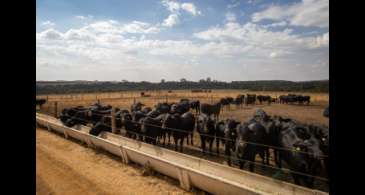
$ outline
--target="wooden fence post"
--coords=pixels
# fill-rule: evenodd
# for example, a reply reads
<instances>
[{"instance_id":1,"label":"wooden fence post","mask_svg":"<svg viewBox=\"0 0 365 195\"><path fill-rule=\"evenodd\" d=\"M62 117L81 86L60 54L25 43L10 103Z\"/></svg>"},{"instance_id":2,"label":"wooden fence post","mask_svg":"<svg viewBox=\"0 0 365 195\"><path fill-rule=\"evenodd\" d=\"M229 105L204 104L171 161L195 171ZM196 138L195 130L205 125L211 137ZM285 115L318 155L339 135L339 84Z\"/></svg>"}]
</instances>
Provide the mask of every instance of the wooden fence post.
<instances>
[{"instance_id":1,"label":"wooden fence post","mask_svg":"<svg viewBox=\"0 0 365 195\"><path fill-rule=\"evenodd\" d=\"M111 119L112 133L116 134L116 121L115 118L116 120L115 113L115 107L112 107L111 114Z\"/></svg>"},{"instance_id":2,"label":"wooden fence post","mask_svg":"<svg viewBox=\"0 0 365 195\"><path fill-rule=\"evenodd\" d=\"M57 119L58 115L58 103L56 100L54 103L54 110L55 116Z\"/></svg>"}]
</instances>

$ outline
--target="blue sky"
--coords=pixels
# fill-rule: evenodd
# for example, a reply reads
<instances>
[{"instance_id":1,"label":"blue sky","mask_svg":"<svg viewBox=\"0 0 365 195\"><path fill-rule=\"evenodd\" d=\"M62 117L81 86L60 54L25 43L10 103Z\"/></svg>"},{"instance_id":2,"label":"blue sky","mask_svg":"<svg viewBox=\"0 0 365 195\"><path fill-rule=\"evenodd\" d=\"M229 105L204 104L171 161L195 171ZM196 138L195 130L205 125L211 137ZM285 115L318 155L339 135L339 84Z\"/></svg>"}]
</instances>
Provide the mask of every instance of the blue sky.
<instances>
[{"instance_id":1,"label":"blue sky","mask_svg":"<svg viewBox=\"0 0 365 195\"><path fill-rule=\"evenodd\" d=\"M118 0L109 1L93 0L37 0L36 48L37 80L118 80L143 81L177 80L184 78L197 81L202 78L210 77L214 79L227 81L238 80L306 80L329 79L328 51L328 0L269 1L261 0L207 0L191 1L169 0L142 0L138 1Z\"/></svg>"}]
</instances>

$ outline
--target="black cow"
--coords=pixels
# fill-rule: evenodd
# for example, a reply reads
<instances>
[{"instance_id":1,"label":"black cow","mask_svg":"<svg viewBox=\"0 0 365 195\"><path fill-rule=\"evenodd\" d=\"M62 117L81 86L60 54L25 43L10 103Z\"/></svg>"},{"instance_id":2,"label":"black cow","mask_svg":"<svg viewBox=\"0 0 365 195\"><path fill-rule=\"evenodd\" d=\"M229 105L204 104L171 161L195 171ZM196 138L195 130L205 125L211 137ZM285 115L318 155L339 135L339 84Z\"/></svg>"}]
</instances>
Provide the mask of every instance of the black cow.
<instances>
[{"instance_id":1,"label":"black cow","mask_svg":"<svg viewBox=\"0 0 365 195\"><path fill-rule=\"evenodd\" d=\"M89 132L89 134L96 136L97 136L103 131L112 132L111 116L103 116L101 120L94 125ZM116 128L121 128L122 126L122 116L118 113L117 115L116 113L115 122Z\"/></svg>"},{"instance_id":2,"label":"black cow","mask_svg":"<svg viewBox=\"0 0 365 195\"><path fill-rule=\"evenodd\" d=\"M310 96L305 96L293 94L289 94L287 95L282 95L279 97L280 101L280 103L287 104L291 104L296 103L301 104L306 103L308 105L310 102Z\"/></svg>"},{"instance_id":3,"label":"black cow","mask_svg":"<svg viewBox=\"0 0 365 195\"><path fill-rule=\"evenodd\" d=\"M152 108L150 107L146 107L142 109L142 111L144 114L148 114L151 110L152 112Z\"/></svg>"},{"instance_id":4,"label":"black cow","mask_svg":"<svg viewBox=\"0 0 365 195\"><path fill-rule=\"evenodd\" d=\"M220 103L213 104L213 105L205 103L201 104L201 105L200 109L201 113L207 114L209 117L213 114L215 120L219 120L219 116L221 108L221 103L219 102Z\"/></svg>"},{"instance_id":5,"label":"black cow","mask_svg":"<svg viewBox=\"0 0 365 195\"><path fill-rule=\"evenodd\" d=\"M98 122L105 116L109 115L110 117L111 113L111 109L107 110L101 110L91 109L89 113L90 121L94 126L97 122ZM118 110L120 109L116 109L116 112L120 111Z\"/></svg>"},{"instance_id":6,"label":"black cow","mask_svg":"<svg viewBox=\"0 0 365 195\"><path fill-rule=\"evenodd\" d=\"M90 122L91 116L91 111L87 109L88 110L80 110L75 112L73 116L69 117L64 123L65 126L70 127L80 124L82 125L86 125ZM61 119L61 121L63 120L65 119ZM64 118L64 116L61 117Z\"/></svg>"},{"instance_id":7,"label":"black cow","mask_svg":"<svg viewBox=\"0 0 365 195\"><path fill-rule=\"evenodd\" d=\"M326 172L326 173L328 177L329 156L328 158L329 152L329 131L328 127L322 125L316 124L310 124L308 127L312 135L318 140L319 140L319 147L325 156L326 157L323 157L324 164L324 168Z\"/></svg>"},{"instance_id":8,"label":"black cow","mask_svg":"<svg viewBox=\"0 0 365 195\"><path fill-rule=\"evenodd\" d=\"M144 140L147 144L148 143L155 145L157 144L157 138L162 136L162 132L163 132L161 128L162 124L162 120L164 115L157 116L159 117L153 118L148 116L143 118L140 120L141 126L141 133L143 134Z\"/></svg>"},{"instance_id":9,"label":"black cow","mask_svg":"<svg viewBox=\"0 0 365 195\"><path fill-rule=\"evenodd\" d=\"M141 111L143 106L146 106L140 102L138 102L136 103L131 105L131 112L140 111Z\"/></svg>"},{"instance_id":10,"label":"black cow","mask_svg":"<svg viewBox=\"0 0 365 195\"><path fill-rule=\"evenodd\" d=\"M139 129L141 128L138 128L139 126L133 122L133 118L131 114L126 112L124 112L120 114L121 116L122 126L123 124L125 131L126 129L126 136L133 139L137 139L137 134L141 133L140 132Z\"/></svg>"},{"instance_id":11,"label":"black cow","mask_svg":"<svg viewBox=\"0 0 365 195\"><path fill-rule=\"evenodd\" d=\"M189 112L187 112L181 115L177 113L171 114L166 114L163 120L162 124L162 128L165 129L170 128L170 131L171 129L175 144L175 149L177 152L178 148L178 143L180 140L180 152L184 151L183 150L183 142L185 138L186 137L193 132L195 125L195 118L193 114Z\"/></svg>"},{"instance_id":12,"label":"black cow","mask_svg":"<svg viewBox=\"0 0 365 195\"><path fill-rule=\"evenodd\" d=\"M134 125L133 132L131 132L136 134L131 138L137 139L142 141L143 139L143 137L141 131L141 120L147 116L146 114L145 114L141 111L136 111L131 113L132 117L132 122Z\"/></svg>"},{"instance_id":13,"label":"black cow","mask_svg":"<svg viewBox=\"0 0 365 195\"><path fill-rule=\"evenodd\" d=\"M259 123L254 120L250 120L249 122L242 124L238 126L238 138L236 144L237 152L237 156L239 160L240 169L243 169L245 163L249 160L249 170L253 173L255 157L258 153L262 159L262 163L265 164L266 159L268 165L268 161L267 157L269 153L268 147L262 145L260 144L265 144L266 138L267 136L265 127Z\"/></svg>"},{"instance_id":14,"label":"black cow","mask_svg":"<svg viewBox=\"0 0 365 195\"><path fill-rule=\"evenodd\" d=\"M299 97L298 95L298 100L299 104L306 103L308 105L310 102L310 96L304 96L300 95Z\"/></svg>"},{"instance_id":15,"label":"black cow","mask_svg":"<svg viewBox=\"0 0 365 195\"><path fill-rule=\"evenodd\" d=\"M90 129L89 134L96 136L97 136L103 131L111 132L111 127L108 125L100 121L100 122L97 123Z\"/></svg>"},{"instance_id":16,"label":"black cow","mask_svg":"<svg viewBox=\"0 0 365 195\"><path fill-rule=\"evenodd\" d=\"M277 103L278 102L278 98L272 98L271 101L273 103Z\"/></svg>"},{"instance_id":17,"label":"black cow","mask_svg":"<svg viewBox=\"0 0 365 195\"><path fill-rule=\"evenodd\" d=\"M170 113L175 113L182 114L188 112L190 110L190 106L189 102L185 101L175 104L174 103L171 107Z\"/></svg>"},{"instance_id":18,"label":"black cow","mask_svg":"<svg viewBox=\"0 0 365 195\"><path fill-rule=\"evenodd\" d=\"M221 108L223 112L224 107L227 107L229 111L230 109L230 102L231 104L230 99L226 98L222 98L221 97L220 102L222 106Z\"/></svg>"},{"instance_id":19,"label":"black cow","mask_svg":"<svg viewBox=\"0 0 365 195\"><path fill-rule=\"evenodd\" d=\"M271 98L272 100L271 96L268 96L258 95L257 98L258 99L260 104L264 103L262 102L267 102L269 105L271 102Z\"/></svg>"},{"instance_id":20,"label":"black cow","mask_svg":"<svg viewBox=\"0 0 365 195\"><path fill-rule=\"evenodd\" d=\"M233 104L235 104L237 108L240 107L242 107L244 100L244 95L238 95L233 102Z\"/></svg>"},{"instance_id":21,"label":"black cow","mask_svg":"<svg viewBox=\"0 0 365 195\"><path fill-rule=\"evenodd\" d=\"M39 106L40 110L42 106L42 105L46 103L46 99L36 99L36 106Z\"/></svg>"},{"instance_id":22,"label":"black cow","mask_svg":"<svg viewBox=\"0 0 365 195\"><path fill-rule=\"evenodd\" d=\"M216 142L216 151L218 155L219 153L219 148L220 142L224 145L226 143L225 136L225 123L222 119L222 121L217 122L215 126L215 130L216 132L215 136Z\"/></svg>"},{"instance_id":23,"label":"black cow","mask_svg":"<svg viewBox=\"0 0 365 195\"><path fill-rule=\"evenodd\" d=\"M155 105L155 109L161 113L169 113L171 109L171 105L165 102L166 103L157 103L159 104Z\"/></svg>"},{"instance_id":24,"label":"black cow","mask_svg":"<svg viewBox=\"0 0 365 195\"><path fill-rule=\"evenodd\" d=\"M193 100L191 101L190 102L190 108L196 111L196 114L199 114L200 112L200 101L198 100Z\"/></svg>"},{"instance_id":25,"label":"black cow","mask_svg":"<svg viewBox=\"0 0 365 195\"><path fill-rule=\"evenodd\" d=\"M256 100L256 95L254 94L247 94L246 99L246 105L251 104L255 104Z\"/></svg>"},{"instance_id":26,"label":"black cow","mask_svg":"<svg viewBox=\"0 0 365 195\"><path fill-rule=\"evenodd\" d=\"M71 118L73 116L79 111L85 110L89 110L87 108L81 107L75 107L73 108L66 108L61 111L61 113L59 117L62 123L65 124L67 120Z\"/></svg>"},{"instance_id":27,"label":"black cow","mask_svg":"<svg viewBox=\"0 0 365 195\"><path fill-rule=\"evenodd\" d=\"M224 132L225 146L225 154L227 158L227 162L230 167L231 165L231 152L235 152L236 150L237 131L237 127L239 124L239 122L232 119L226 119L225 124Z\"/></svg>"},{"instance_id":28,"label":"black cow","mask_svg":"<svg viewBox=\"0 0 365 195\"><path fill-rule=\"evenodd\" d=\"M322 168L321 161L323 158L323 153L320 147L320 141L316 139L314 134L309 130L308 126L301 124L293 122L281 131L279 135L279 139L280 147L287 148L293 150L281 150L279 153L280 159L286 162L291 170L296 171L291 173L294 179L295 183L299 185L303 184L303 185L308 187L312 187L314 182L314 178L299 173L303 173L311 175L318 175Z\"/></svg>"},{"instance_id":29,"label":"black cow","mask_svg":"<svg viewBox=\"0 0 365 195\"><path fill-rule=\"evenodd\" d=\"M210 155L212 152L212 147L215 136L216 136L215 121L210 118L212 117L210 117L205 114L202 114L198 116L197 123L197 131L200 135L201 145L203 152L203 154L205 154L206 148L206 141L209 145L209 149Z\"/></svg>"}]
</instances>

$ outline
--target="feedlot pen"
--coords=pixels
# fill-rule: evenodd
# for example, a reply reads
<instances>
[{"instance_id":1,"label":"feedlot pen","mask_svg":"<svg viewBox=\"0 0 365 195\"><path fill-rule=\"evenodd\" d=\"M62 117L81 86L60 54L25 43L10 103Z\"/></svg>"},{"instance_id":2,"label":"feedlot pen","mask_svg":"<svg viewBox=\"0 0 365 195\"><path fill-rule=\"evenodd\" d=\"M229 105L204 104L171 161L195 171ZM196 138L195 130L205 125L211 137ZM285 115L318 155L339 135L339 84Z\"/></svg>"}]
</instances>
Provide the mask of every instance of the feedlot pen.
<instances>
[{"instance_id":1,"label":"feedlot pen","mask_svg":"<svg viewBox=\"0 0 365 195\"><path fill-rule=\"evenodd\" d=\"M182 154L156 146L151 145L110 133L104 132L97 137L88 134L88 127L78 125L77 130L63 126L61 122L55 118L41 114L37 114L37 123L50 129L62 133L67 137L69 136L85 142L90 146L100 147L122 158L125 163L132 161L143 165L149 162L153 169L166 175L179 180L182 188L189 190L193 185L208 192L216 194L235 194L239 193L250 194L328 194L323 192L302 187L245 171L208 161L191 156L191 155L203 157L194 147L184 149L190 155Z\"/></svg>"}]
</instances>

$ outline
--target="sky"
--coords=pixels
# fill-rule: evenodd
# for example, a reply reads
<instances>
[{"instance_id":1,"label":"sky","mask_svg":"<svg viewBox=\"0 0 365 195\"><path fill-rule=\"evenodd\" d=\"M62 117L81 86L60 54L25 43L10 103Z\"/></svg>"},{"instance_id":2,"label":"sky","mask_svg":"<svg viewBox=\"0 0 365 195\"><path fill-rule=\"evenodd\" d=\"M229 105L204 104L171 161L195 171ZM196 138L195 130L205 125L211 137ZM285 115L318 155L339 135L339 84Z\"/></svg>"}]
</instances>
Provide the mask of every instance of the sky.
<instances>
[{"instance_id":1,"label":"sky","mask_svg":"<svg viewBox=\"0 0 365 195\"><path fill-rule=\"evenodd\" d=\"M209 77L213 80L227 81L266 80L281 80L300 81L329 79L329 0L187 0L72 0L37 0L36 21L36 80L56 80L145 81L158 82L162 79L169 81L176 81L182 78L193 81Z\"/></svg>"}]
</instances>

